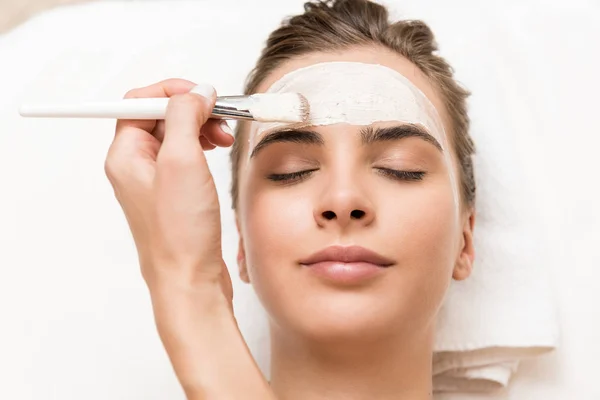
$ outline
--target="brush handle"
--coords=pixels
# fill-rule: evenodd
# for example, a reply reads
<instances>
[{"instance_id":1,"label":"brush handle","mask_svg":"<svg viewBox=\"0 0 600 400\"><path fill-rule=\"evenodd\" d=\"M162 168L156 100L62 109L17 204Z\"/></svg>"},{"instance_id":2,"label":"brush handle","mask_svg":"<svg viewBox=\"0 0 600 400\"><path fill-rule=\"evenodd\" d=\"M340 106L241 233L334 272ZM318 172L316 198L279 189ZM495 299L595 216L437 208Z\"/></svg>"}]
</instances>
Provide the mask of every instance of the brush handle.
<instances>
[{"instance_id":1,"label":"brush handle","mask_svg":"<svg viewBox=\"0 0 600 400\"><path fill-rule=\"evenodd\" d=\"M100 118L127 119L160 120L165 118L169 98L134 98L114 101L58 104L33 104L20 106L19 114L24 117L59 118ZM211 115L212 118L253 120L253 117L247 107L248 96L222 96L218 98Z\"/></svg>"}]
</instances>

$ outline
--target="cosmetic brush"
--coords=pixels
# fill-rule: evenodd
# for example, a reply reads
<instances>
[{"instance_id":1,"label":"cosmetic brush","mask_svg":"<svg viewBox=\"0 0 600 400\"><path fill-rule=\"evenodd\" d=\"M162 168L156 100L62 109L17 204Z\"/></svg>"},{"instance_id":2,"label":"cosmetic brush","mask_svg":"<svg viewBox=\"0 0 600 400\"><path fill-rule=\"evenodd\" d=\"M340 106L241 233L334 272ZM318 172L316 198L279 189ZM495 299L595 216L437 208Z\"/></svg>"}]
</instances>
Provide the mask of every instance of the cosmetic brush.
<instances>
[{"instance_id":1,"label":"cosmetic brush","mask_svg":"<svg viewBox=\"0 0 600 400\"><path fill-rule=\"evenodd\" d=\"M264 93L245 96L218 96L210 118L242 120L252 120L264 122L307 122L309 115L309 104L306 98L298 93ZM150 119L155 120L164 119L169 98L131 98L114 101L55 104L25 104L20 107L19 112L22 117L63 118L104 118L127 119Z\"/></svg>"}]
</instances>

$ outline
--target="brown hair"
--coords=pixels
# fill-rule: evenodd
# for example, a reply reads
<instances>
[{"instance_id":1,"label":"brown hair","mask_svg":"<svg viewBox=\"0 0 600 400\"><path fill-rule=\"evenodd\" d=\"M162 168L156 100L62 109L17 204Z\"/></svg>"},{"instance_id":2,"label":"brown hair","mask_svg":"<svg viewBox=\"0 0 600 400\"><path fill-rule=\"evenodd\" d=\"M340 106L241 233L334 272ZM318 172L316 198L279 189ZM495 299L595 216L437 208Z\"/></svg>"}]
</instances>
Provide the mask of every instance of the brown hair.
<instances>
[{"instance_id":1,"label":"brown hair","mask_svg":"<svg viewBox=\"0 0 600 400\"><path fill-rule=\"evenodd\" d=\"M469 119L467 112L466 100L470 93L459 85L453 78L453 69L443 58L436 54L437 46L433 33L424 22L416 20L403 20L389 24L387 9L383 6L367 0L323 0L304 3L305 13L286 19L280 27L271 33L256 65L247 78L245 90L245 94L252 94L264 79L284 62L296 56L316 52L332 52L363 45L381 45L396 52L411 61L428 77L439 92L450 117L453 134L453 145L460 167L461 194L463 205L473 206L475 199L475 184L472 157L475 151L473 142L469 134ZM240 140L244 124L238 124L236 131L236 140L230 154L232 166L232 182L231 191L233 208L236 209L238 198L238 171L244 140Z\"/></svg>"}]
</instances>

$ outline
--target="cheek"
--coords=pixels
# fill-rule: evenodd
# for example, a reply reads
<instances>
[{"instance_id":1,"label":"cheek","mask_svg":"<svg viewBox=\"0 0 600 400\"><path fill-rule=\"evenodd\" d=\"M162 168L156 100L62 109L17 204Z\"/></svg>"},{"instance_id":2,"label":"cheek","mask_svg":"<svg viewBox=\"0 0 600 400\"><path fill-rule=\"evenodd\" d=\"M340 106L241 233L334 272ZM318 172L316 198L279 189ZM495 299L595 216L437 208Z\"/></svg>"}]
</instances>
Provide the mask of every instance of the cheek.
<instances>
[{"instance_id":1,"label":"cheek","mask_svg":"<svg viewBox=\"0 0 600 400\"><path fill-rule=\"evenodd\" d=\"M384 208L390 211L383 221L390 232L390 236L397 240L396 244L404 250L407 257L427 256L439 253L446 253L455 247L457 228L456 204L450 188L438 188L434 187L412 192L400 193L395 200L387 199Z\"/></svg>"},{"instance_id":2,"label":"cheek","mask_svg":"<svg viewBox=\"0 0 600 400\"><path fill-rule=\"evenodd\" d=\"M251 191L245 199L243 218L243 230L245 247L249 276L254 287L259 296L275 296L276 292L270 289L280 286L294 264L303 255L301 245L314 229L314 222L312 216L313 204L308 193L294 194L294 190L280 189L276 190L259 190Z\"/></svg>"},{"instance_id":3,"label":"cheek","mask_svg":"<svg viewBox=\"0 0 600 400\"><path fill-rule=\"evenodd\" d=\"M451 187L445 183L413 191L397 192L395 198L386 198L380 210L388 210L379 217L382 225L381 238L384 242L384 248L393 249L393 255L398 261L398 267L393 270L395 278L390 280L390 293L398 292L398 303L408 305L415 318L431 319L442 302L451 279L452 271L457 254L457 243L459 233L457 225L456 209Z\"/></svg>"}]
</instances>

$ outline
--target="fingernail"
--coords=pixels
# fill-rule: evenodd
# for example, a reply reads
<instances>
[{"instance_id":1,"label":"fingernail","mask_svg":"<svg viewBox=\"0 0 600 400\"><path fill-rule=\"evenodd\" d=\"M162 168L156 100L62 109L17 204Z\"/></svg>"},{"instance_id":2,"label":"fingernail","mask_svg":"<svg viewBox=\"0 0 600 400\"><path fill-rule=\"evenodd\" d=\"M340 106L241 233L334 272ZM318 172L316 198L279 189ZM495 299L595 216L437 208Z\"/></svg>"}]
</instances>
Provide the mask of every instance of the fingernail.
<instances>
[{"instance_id":1,"label":"fingernail","mask_svg":"<svg viewBox=\"0 0 600 400\"><path fill-rule=\"evenodd\" d=\"M215 94L215 90L213 86L209 84L206 83L202 83L192 88L190 92L200 95L204 97L212 100Z\"/></svg>"},{"instance_id":2,"label":"fingernail","mask_svg":"<svg viewBox=\"0 0 600 400\"><path fill-rule=\"evenodd\" d=\"M220 129L221 127L222 131L231 136L233 136L233 130L229 127L228 123L224 120L220 123Z\"/></svg>"}]
</instances>

